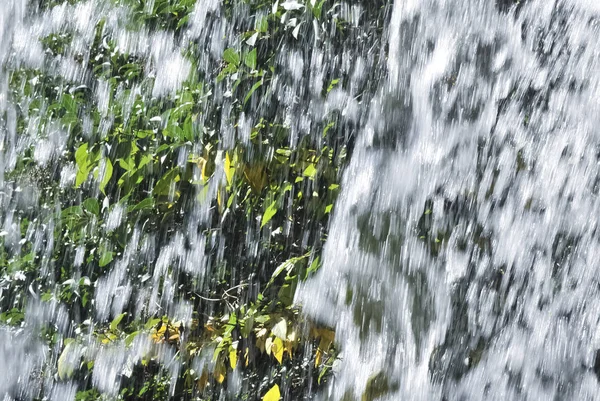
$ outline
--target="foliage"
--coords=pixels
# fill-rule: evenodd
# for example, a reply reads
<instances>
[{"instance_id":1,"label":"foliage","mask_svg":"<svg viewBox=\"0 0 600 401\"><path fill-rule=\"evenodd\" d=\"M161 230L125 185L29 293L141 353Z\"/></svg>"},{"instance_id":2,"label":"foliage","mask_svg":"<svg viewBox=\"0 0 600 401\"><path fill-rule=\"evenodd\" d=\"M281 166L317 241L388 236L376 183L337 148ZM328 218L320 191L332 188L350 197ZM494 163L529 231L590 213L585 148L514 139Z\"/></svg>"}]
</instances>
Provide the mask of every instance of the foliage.
<instances>
[{"instance_id":1,"label":"foliage","mask_svg":"<svg viewBox=\"0 0 600 401\"><path fill-rule=\"evenodd\" d=\"M73 327L69 334L50 321L42 328L41 338L60 353L46 369L46 377L56 374L57 380L73 380L78 386L77 400L95 400L113 396L123 400L218 399L223 391L234 391L245 399L298 399L308 381L327 382L336 353L333 331L303 317L293 300L299 280L305 280L318 268L329 219L340 189L340 177L347 155L347 138L337 134L338 115L332 112L316 131L298 137L283 112L285 108L274 92L280 85L280 51L297 46L298 37L335 32L343 36L347 24L333 11L334 5L327 1L228 1L210 19L226 18L235 29L234 38L224 47L212 76L198 67L204 54L191 43L185 56L193 71L177 91L157 98L153 93L152 63L143 55L121 49L105 17L97 20L88 56L73 49L78 33L68 28L40 38L48 64L42 68L11 66L10 95L15 106L19 156L6 181L31 195L25 203L15 205L15 224L10 235L0 235L0 273L6 278L1 282L0 321L11 326L27 325L27 308L37 303L50 307L64 306ZM127 10L127 28L133 32L144 30L170 32L181 41L197 2L190 0L112 0L113 6ZM91 349L128 349L144 348L127 373L121 373L118 397L92 386L97 353ZM177 241L181 232L189 236L181 248L199 244L210 260L191 271L179 267L174 256L161 268L157 258ZM84 83L54 74L50 67L55 60L70 59L85 73ZM323 79L323 97L344 84L344 80L329 73ZM181 320L170 305L176 301L191 306L192 316ZM142 293L152 281L157 309ZM39 3L42 11L78 1ZM175 371L164 357L169 351L182 369ZM242 385L232 390L229 377L242 377ZM254 18L246 22L237 11L242 6ZM159 304L171 285L174 296L165 304ZM46 147L54 147L48 156L41 153ZM157 250L151 257L143 253L150 248Z\"/></svg>"}]
</instances>

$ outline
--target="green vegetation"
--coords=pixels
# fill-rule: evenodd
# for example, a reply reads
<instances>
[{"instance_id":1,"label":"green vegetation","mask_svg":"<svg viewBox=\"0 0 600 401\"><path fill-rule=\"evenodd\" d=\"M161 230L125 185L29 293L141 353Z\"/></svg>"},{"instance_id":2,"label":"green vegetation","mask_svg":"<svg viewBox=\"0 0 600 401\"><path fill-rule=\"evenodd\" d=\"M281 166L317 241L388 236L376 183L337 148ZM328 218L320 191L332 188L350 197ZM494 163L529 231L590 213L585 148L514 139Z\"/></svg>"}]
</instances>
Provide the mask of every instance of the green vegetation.
<instances>
[{"instance_id":1,"label":"green vegetation","mask_svg":"<svg viewBox=\"0 0 600 401\"><path fill-rule=\"evenodd\" d=\"M218 70L209 75L198 66L207 55L191 42L182 56L193 68L179 90L161 97L153 96L154 77L148 70L156 67L141 53L129 54L118 46L114 31L100 18L88 55L72 47L78 33L68 28L39 39L47 57L44 68L10 67L10 96L15 108L18 158L5 178L15 194L13 233L0 237L0 275L11 279L2 287L0 322L16 327L28 324L27 312L35 303L64 308L73 329L66 331L50 320L39 329L40 339L57 351L43 374L77 384L76 400L118 399L123 400L220 400L225 392L236 399L300 399L309 383L314 387L328 380L336 353L333 330L308 321L293 303L296 286L320 266L320 256L347 155L346 138L335 134L339 116L332 112L315 133L293 133L280 98L273 93L285 78L278 76L281 49L294 48L300 35L314 35L312 26L335 27L322 30L323 42L334 43L348 24L329 11L334 5L328 1L297 3L228 0L215 18L226 18L236 30L221 55ZM180 41L196 2L191 0L112 0L112 5L127 9L129 32L164 31ZM98 349L127 350L138 357L117 378L118 394L110 394L93 380ZM76 82L55 73L51 63L67 58L85 73L86 82ZM323 97L345 82L331 72L323 77ZM77 1L40 2L41 10ZM182 320L176 305L188 307L192 314ZM237 16L241 6L252 19ZM187 257L168 253L186 251Z\"/></svg>"}]
</instances>

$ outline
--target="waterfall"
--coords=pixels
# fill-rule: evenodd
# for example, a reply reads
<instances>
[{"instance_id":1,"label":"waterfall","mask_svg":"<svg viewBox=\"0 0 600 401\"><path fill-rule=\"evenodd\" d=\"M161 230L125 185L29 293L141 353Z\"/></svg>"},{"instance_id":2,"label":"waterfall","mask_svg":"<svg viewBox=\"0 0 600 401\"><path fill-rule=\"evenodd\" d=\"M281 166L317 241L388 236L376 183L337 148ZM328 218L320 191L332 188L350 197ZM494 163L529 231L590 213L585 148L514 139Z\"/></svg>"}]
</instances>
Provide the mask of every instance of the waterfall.
<instances>
[{"instance_id":1,"label":"waterfall","mask_svg":"<svg viewBox=\"0 0 600 401\"><path fill-rule=\"evenodd\" d=\"M526 1L507 9L488 1L395 1L389 24L387 74L373 100L365 105L370 114L344 177L343 189L325 248L323 269L301 291L298 298L308 313L335 327L342 355L334 383L324 399L455 400L537 400L598 399L599 296L598 277L598 130L598 60L600 48L597 41L599 9L595 2Z\"/></svg>"},{"instance_id":2,"label":"waterfall","mask_svg":"<svg viewBox=\"0 0 600 401\"><path fill-rule=\"evenodd\" d=\"M595 0L227 0L2 0L0 7L0 400L274 400L393 401L532 400L600 400L600 197L600 3Z\"/></svg>"}]
</instances>

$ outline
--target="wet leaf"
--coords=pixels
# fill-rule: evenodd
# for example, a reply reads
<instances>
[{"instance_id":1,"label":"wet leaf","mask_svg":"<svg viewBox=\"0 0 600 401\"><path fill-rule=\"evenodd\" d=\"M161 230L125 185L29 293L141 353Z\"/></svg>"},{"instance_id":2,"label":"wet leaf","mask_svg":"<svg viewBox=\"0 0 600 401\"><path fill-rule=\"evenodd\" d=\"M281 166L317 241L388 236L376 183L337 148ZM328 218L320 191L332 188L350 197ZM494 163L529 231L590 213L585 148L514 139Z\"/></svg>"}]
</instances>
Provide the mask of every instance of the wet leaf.
<instances>
[{"instance_id":1,"label":"wet leaf","mask_svg":"<svg viewBox=\"0 0 600 401\"><path fill-rule=\"evenodd\" d=\"M279 338L275 338L273 341L272 348L271 346L271 351L276 360L281 364L283 359L284 349L283 341Z\"/></svg>"},{"instance_id":2,"label":"wet leaf","mask_svg":"<svg viewBox=\"0 0 600 401\"><path fill-rule=\"evenodd\" d=\"M231 159L229 155L229 151L228 153L227 151L225 160L224 167L226 178L228 185L231 185L235 171L235 168L232 163Z\"/></svg>"},{"instance_id":3,"label":"wet leaf","mask_svg":"<svg viewBox=\"0 0 600 401\"><path fill-rule=\"evenodd\" d=\"M203 391L206 387L208 383L208 378L209 378L208 374L206 370L203 370L203 371L200 377L197 382L198 389L199 391Z\"/></svg>"},{"instance_id":4,"label":"wet leaf","mask_svg":"<svg viewBox=\"0 0 600 401\"><path fill-rule=\"evenodd\" d=\"M263 83L262 79L261 79L253 85L247 94L244 100L244 105L249 101L252 95Z\"/></svg>"},{"instance_id":5,"label":"wet leaf","mask_svg":"<svg viewBox=\"0 0 600 401\"><path fill-rule=\"evenodd\" d=\"M245 65L249 67L251 70L255 70L257 65L257 51L258 50L254 49L251 51L245 56L244 61Z\"/></svg>"},{"instance_id":6,"label":"wet leaf","mask_svg":"<svg viewBox=\"0 0 600 401\"><path fill-rule=\"evenodd\" d=\"M125 312L120 314L110 323L110 330L114 332L117 328L122 319L128 314Z\"/></svg>"},{"instance_id":7,"label":"wet leaf","mask_svg":"<svg viewBox=\"0 0 600 401\"><path fill-rule=\"evenodd\" d=\"M223 383L224 379L225 379L226 369L223 363L221 360L216 363L214 374L215 380L219 383Z\"/></svg>"},{"instance_id":8,"label":"wet leaf","mask_svg":"<svg viewBox=\"0 0 600 401\"><path fill-rule=\"evenodd\" d=\"M273 339L272 337L268 337L265 342L265 350L268 356L269 354L270 356L272 349L273 343Z\"/></svg>"},{"instance_id":9,"label":"wet leaf","mask_svg":"<svg viewBox=\"0 0 600 401\"><path fill-rule=\"evenodd\" d=\"M259 32L255 32L246 42L249 46L254 46L256 44L256 40L258 39Z\"/></svg>"},{"instance_id":10,"label":"wet leaf","mask_svg":"<svg viewBox=\"0 0 600 401\"><path fill-rule=\"evenodd\" d=\"M77 168L75 187L81 186L87 179L91 170L91 167L88 161L88 144L84 143L79 147L75 153Z\"/></svg>"},{"instance_id":11,"label":"wet leaf","mask_svg":"<svg viewBox=\"0 0 600 401\"><path fill-rule=\"evenodd\" d=\"M265 225L274 217L277 212L277 201L273 201L265 211L262 217L261 224L261 228Z\"/></svg>"},{"instance_id":12,"label":"wet leaf","mask_svg":"<svg viewBox=\"0 0 600 401\"><path fill-rule=\"evenodd\" d=\"M285 340L287 336L287 322L285 318L281 318L278 323L274 325L271 331L277 337L282 340Z\"/></svg>"},{"instance_id":13,"label":"wet leaf","mask_svg":"<svg viewBox=\"0 0 600 401\"><path fill-rule=\"evenodd\" d=\"M316 169L314 164L312 163L310 163L305 169L303 172L303 176L308 177L312 179L314 179L316 173Z\"/></svg>"},{"instance_id":14,"label":"wet leaf","mask_svg":"<svg viewBox=\"0 0 600 401\"><path fill-rule=\"evenodd\" d=\"M105 159L104 171L102 175L102 180L101 180L99 188L102 193L105 194L104 190L111 178L113 173L113 166L110 160L109 159Z\"/></svg>"},{"instance_id":15,"label":"wet leaf","mask_svg":"<svg viewBox=\"0 0 600 401\"><path fill-rule=\"evenodd\" d=\"M237 364L237 352L235 349L229 352L229 359L230 365L232 369L235 369Z\"/></svg>"},{"instance_id":16,"label":"wet leaf","mask_svg":"<svg viewBox=\"0 0 600 401\"><path fill-rule=\"evenodd\" d=\"M276 384L263 396L263 401L279 401L281 397L280 392L279 386Z\"/></svg>"},{"instance_id":17,"label":"wet leaf","mask_svg":"<svg viewBox=\"0 0 600 401\"><path fill-rule=\"evenodd\" d=\"M94 215L98 215L100 211L99 203L97 199L95 198L88 198L82 202L82 205L85 210L86 211Z\"/></svg>"},{"instance_id":18,"label":"wet leaf","mask_svg":"<svg viewBox=\"0 0 600 401\"><path fill-rule=\"evenodd\" d=\"M180 181L179 167L175 167L169 171L165 174L163 176L156 184L152 192L156 195L168 195L170 191L172 184Z\"/></svg>"},{"instance_id":19,"label":"wet leaf","mask_svg":"<svg viewBox=\"0 0 600 401\"><path fill-rule=\"evenodd\" d=\"M74 342L69 342L65 347L58 360L57 365L57 371L60 379L63 380L70 378L73 375L74 371L73 361L71 360L77 355L74 355L76 346Z\"/></svg>"},{"instance_id":20,"label":"wet leaf","mask_svg":"<svg viewBox=\"0 0 600 401\"><path fill-rule=\"evenodd\" d=\"M101 255L99 261L99 266L102 267L103 267L109 264L113 259L113 252L109 251L103 251Z\"/></svg>"},{"instance_id":21,"label":"wet leaf","mask_svg":"<svg viewBox=\"0 0 600 401\"><path fill-rule=\"evenodd\" d=\"M127 336L125 339L125 344L126 346L130 346L133 342L134 340L140 332L141 331L136 331L128 335Z\"/></svg>"},{"instance_id":22,"label":"wet leaf","mask_svg":"<svg viewBox=\"0 0 600 401\"><path fill-rule=\"evenodd\" d=\"M267 176L265 167L263 163L258 163L251 165L246 165L244 169L244 174L248 182L252 188L256 193L260 193L267 183Z\"/></svg>"},{"instance_id":23,"label":"wet leaf","mask_svg":"<svg viewBox=\"0 0 600 401\"><path fill-rule=\"evenodd\" d=\"M226 62L233 65L238 66L240 62L240 57L238 53L233 48L229 48L224 51L223 58Z\"/></svg>"}]
</instances>

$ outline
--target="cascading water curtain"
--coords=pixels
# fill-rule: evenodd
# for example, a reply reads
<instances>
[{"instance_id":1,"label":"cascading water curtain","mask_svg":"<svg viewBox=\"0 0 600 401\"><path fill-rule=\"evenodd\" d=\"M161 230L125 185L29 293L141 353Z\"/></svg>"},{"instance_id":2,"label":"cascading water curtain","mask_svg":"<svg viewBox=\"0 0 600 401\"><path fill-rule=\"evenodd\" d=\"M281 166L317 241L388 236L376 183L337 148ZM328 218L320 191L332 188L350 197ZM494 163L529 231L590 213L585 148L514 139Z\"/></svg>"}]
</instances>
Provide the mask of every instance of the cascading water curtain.
<instances>
[{"instance_id":1,"label":"cascading water curtain","mask_svg":"<svg viewBox=\"0 0 600 401\"><path fill-rule=\"evenodd\" d=\"M4 0L0 6L0 400L90 401L95 400L344 400L600 400L600 284L597 266L600 127L600 7L595 0L346 0Z\"/></svg>"},{"instance_id":2,"label":"cascading water curtain","mask_svg":"<svg viewBox=\"0 0 600 401\"><path fill-rule=\"evenodd\" d=\"M600 399L600 323L598 251L599 104L600 7L593 1L406 1L394 1L387 37L386 75L372 101L362 106L371 110L346 172L324 254L324 265L315 278L307 282L297 298L309 314L335 328L342 355L333 382L322 399L349 400L584 400Z\"/></svg>"}]
</instances>

